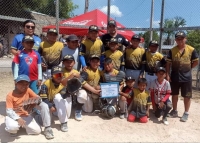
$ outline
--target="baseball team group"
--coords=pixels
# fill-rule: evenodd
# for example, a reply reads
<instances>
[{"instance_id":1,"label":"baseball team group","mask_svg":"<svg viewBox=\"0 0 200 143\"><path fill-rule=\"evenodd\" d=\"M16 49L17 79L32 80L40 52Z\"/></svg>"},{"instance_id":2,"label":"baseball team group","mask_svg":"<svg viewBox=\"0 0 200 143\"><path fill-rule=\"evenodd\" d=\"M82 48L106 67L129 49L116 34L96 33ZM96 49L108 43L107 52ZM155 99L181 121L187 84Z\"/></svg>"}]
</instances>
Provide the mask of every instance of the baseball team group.
<instances>
[{"instance_id":1,"label":"baseball team group","mask_svg":"<svg viewBox=\"0 0 200 143\"><path fill-rule=\"evenodd\" d=\"M26 129L27 134L40 134L44 126L44 136L48 139L54 139L53 131L51 127L53 116L57 116L60 122L60 128L63 133L68 131L68 123L72 110L76 120L80 122L83 118L82 112L89 114L98 112L100 116L110 119L117 117L125 119L129 122L138 121L142 123L148 123L149 114L154 114L156 118L162 117L162 121L165 125L169 124L167 117L178 117L177 105L178 101L179 90L181 91L181 95L184 99L184 112L179 121L186 122L188 119L192 93L192 69L198 65L199 57L195 49L186 43L187 39L186 33L182 31L176 32L175 37L176 45L170 49L166 57L157 51L159 46L158 42L155 40L150 41L147 50L140 46L141 37L135 33L129 41L124 36L117 33L117 25L114 20L110 20L107 25L108 33L99 36L99 31L96 25L89 26L87 35L81 39L74 34L63 36L61 41L57 41L59 34L56 29L49 29L46 36L45 40L42 41L38 36L34 34L36 24L31 20L27 20L23 22L24 33L18 34L14 37L11 47L11 52L14 56L12 63L12 69L14 80L15 88L7 94L6 101L6 105L5 130L12 136L16 136L21 127ZM103 98L100 83L112 83L113 81L119 85L119 95L115 97ZM153 112L149 112L151 107Z\"/></svg>"}]
</instances>

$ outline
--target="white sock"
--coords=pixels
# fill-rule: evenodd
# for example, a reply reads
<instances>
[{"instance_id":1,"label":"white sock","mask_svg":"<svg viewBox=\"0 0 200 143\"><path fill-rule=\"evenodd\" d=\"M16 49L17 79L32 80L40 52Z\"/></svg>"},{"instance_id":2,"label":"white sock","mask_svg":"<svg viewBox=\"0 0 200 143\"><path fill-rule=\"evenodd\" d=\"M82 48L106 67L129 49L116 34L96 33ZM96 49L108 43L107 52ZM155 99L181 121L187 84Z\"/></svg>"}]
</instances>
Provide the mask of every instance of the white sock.
<instances>
[{"instance_id":1,"label":"white sock","mask_svg":"<svg viewBox=\"0 0 200 143\"><path fill-rule=\"evenodd\" d=\"M189 115L189 113L185 111L184 113L188 115Z\"/></svg>"}]
</instances>

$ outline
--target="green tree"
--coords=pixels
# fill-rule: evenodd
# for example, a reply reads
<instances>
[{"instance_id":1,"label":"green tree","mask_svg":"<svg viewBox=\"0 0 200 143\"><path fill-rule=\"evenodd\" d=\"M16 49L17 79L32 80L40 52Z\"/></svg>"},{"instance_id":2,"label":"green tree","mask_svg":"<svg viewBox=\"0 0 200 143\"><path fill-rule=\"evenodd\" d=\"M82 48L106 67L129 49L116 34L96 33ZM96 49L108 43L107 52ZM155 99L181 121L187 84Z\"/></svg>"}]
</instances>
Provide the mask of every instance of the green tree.
<instances>
[{"instance_id":1,"label":"green tree","mask_svg":"<svg viewBox=\"0 0 200 143\"><path fill-rule=\"evenodd\" d=\"M187 44L191 45L193 47L198 51L200 51L200 30L191 30L193 31L188 31L187 36Z\"/></svg>"},{"instance_id":2,"label":"green tree","mask_svg":"<svg viewBox=\"0 0 200 143\"><path fill-rule=\"evenodd\" d=\"M0 1L0 15L11 16L16 17L27 18L31 18L30 16L30 12L28 11L34 11L53 16L55 16L55 4L54 0L2 0L4 1ZM72 13L74 9L78 8L78 6L73 4L72 0L60 0L59 7L59 17L62 18L68 18L73 16L73 13Z\"/></svg>"},{"instance_id":3,"label":"green tree","mask_svg":"<svg viewBox=\"0 0 200 143\"><path fill-rule=\"evenodd\" d=\"M186 25L186 20L183 18L178 16L176 17L175 17L171 19L165 19L164 22L164 28L173 28L182 27ZM166 45L170 45L171 43L171 38L175 33L175 31L167 30L164 31L164 32L167 36L167 38L164 44Z\"/></svg>"},{"instance_id":4,"label":"green tree","mask_svg":"<svg viewBox=\"0 0 200 143\"><path fill-rule=\"evenodd\" d=\"M148 48L148 47L150 40L150 31L146 31L148 32L144 32L143 35L140 35L144 38L145 42L144 47L147 48ZM159 38L158 33L155 31L153 31L153 35L152 39L155 40L157 40L158 42ZM140 34L141 34L141 33L140 32Z\"/></svg>"}]
</instances>

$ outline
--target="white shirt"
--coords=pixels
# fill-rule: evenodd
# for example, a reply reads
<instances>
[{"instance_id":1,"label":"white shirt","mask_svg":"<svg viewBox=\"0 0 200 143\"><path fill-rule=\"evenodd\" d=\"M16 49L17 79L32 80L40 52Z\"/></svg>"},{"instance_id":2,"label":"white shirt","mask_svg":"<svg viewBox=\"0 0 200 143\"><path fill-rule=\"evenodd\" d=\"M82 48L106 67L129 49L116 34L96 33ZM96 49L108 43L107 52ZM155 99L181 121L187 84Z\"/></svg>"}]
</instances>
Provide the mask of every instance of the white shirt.
<instances>
[{"instance_id":1,"label":"white shirt","mask_svg":"<svg viewBox=\"0 0 200 143\"><path fill-rule=\"evenodd\" d=\"M79 49L78 48L74 49L71 49L67 47L69 46L65 46L62 50L62 60L64 56L68 54L70 55L74 55L73 56L75 60L75 63L73 68L77 70L79 70Z\"/></svg>"}]
</instances>

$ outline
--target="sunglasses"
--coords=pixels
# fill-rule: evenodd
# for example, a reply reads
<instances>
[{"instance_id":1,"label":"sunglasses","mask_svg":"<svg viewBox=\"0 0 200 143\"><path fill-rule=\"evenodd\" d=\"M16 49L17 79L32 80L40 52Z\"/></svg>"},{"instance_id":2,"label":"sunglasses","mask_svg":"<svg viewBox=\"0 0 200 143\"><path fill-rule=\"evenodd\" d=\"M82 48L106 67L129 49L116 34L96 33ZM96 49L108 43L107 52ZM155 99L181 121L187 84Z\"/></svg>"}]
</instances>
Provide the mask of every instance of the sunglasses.
<instances>
[{"instance_id":1,"label":"sunglasses","mask_svg":"<svg viewBox=\"0 0 200 143\"><path fill-rule=\"evenodd\" d=\"M51 75L54 77L52 78L62 78L63 76L63 74L62 73L59 73Z\"/></svg>"},{"instance_id":2,"label":"sunglasses","mask_svg":"<svg viewBox=\"0 0 200 143\"><path fill-rule=\"evenodd\" d=\"M35 26L26 25L25 27L28 29L35 29Z\"/></svg>"}]
</instances>

